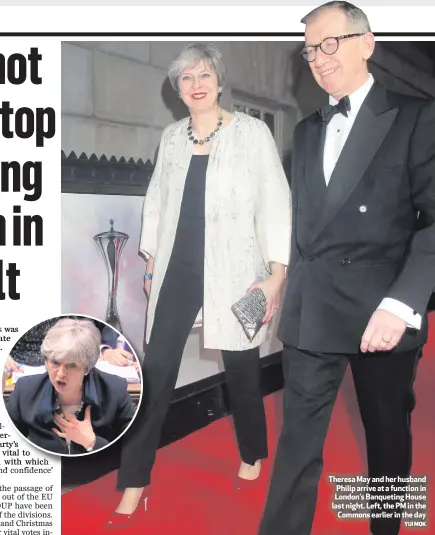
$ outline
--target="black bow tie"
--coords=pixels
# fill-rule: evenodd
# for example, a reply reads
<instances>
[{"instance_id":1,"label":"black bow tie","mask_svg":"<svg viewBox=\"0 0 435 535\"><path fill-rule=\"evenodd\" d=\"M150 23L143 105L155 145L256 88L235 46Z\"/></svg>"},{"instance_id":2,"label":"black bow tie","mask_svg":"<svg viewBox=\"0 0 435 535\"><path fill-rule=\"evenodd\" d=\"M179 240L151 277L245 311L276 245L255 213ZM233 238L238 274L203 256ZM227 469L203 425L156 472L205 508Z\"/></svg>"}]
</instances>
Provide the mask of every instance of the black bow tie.
<instances>
[{"instance_id":1,"label":"black bow tie","mask_svg":"<svg viewBox=\"0 0 435 535\"><path fill-rule=\"evenodd\" d=\"M324 106L318 110L319 115L321 116L322 122L327 125L335 114L340 113L347 117L350 110L351 109L350 100L348 96L344 96L339 100L338 104L333 106L329 104Z\"/></svg>"}]
</instances>

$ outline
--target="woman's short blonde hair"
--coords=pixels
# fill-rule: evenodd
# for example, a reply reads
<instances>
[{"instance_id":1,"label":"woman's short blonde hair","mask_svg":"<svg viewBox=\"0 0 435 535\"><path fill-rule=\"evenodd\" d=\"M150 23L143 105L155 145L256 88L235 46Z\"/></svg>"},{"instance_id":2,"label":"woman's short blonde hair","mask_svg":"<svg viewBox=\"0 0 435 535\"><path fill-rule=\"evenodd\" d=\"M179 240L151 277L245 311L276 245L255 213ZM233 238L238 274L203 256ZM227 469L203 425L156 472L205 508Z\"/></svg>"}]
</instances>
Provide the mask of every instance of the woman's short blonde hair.
<instances>
[{"instance_id":1,"label":"woman's short blonde hair","mask_svg":"<svg viewBox=\"0 0 435 535\"><path fill-rule=\"evenodd\" d=\"M212 44L197 43L186 47L172 63L169 68L168 75L172 86L178 93L179 89L179 78L181 74L186 68L195 66L198 63L203 60L207 62L210 67L216 74L219 87L223 87L225 83L227 68L223 61L221 52L218 47Z\"/></svg>"},{"instance_id":2,"label":"woman's short blonde hair","mask_svg":"<svg viewBox=\"0 0 435 535\"><path fill-rule=\"evenodd\" d=\"M46 360L60 362L64 360L84 365L85 373L89 373L90 369L94 367L99 359L101 340L101 334L99 330L92 321L85 319L80 319L62 318L52 327L47 332L41 346L41 352Z\"/></svg>"}]
</instances>

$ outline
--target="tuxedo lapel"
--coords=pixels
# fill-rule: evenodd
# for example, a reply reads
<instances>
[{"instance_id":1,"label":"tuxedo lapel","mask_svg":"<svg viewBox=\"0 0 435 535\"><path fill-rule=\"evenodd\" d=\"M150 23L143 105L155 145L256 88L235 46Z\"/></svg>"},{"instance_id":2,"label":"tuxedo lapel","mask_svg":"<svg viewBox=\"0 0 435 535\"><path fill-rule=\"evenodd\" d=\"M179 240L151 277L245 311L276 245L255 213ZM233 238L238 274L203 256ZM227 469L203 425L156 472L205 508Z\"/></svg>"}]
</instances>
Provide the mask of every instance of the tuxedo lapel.
<instances>
[{"instance_id":1,"label":"tuxedo lapel","mask_svg":"<svg viewBox=\"0 0 435 535\"><path fill-rule=\"evenodd\" d=\"M308 191L311 204L318 209L323 201L326 191L326 184L323 169L323 152L326 130L326 126L322 124L320 116L317 113L306 126L304 143L305 181Z\"/></svg>"},{"instance_id":2,"label":"tuxedo lapel","mask_svg":"<svg viewBox=\"0 0 435 535\"><path fill-rule=\"evenodd\" d=\"M379 85L375 83L362 105L359 111L330 179L323 205L312 234L312 242L318 237L348 198L361 179L391 127L398 112L398 108L392 108L388 104L385 90Z\"/></svg>"}]
</instances>

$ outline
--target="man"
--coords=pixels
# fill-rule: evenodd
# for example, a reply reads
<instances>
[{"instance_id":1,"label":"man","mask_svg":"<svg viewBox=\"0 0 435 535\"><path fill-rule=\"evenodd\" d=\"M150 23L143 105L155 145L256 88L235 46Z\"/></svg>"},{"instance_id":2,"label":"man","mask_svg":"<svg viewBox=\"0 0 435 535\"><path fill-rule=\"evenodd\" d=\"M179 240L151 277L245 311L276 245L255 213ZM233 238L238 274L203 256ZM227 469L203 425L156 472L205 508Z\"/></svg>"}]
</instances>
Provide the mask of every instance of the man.
<instances>
[{"instance_id":1,"label":"man","mask_svg":"<svg viewBox=\"0 0 435 535\"><path fill-rule=\"evenodd\" d=\"M123 337L122 338L124 342L123 346L119 348L118 339L118 335L115 330L108 326L104 326L102 330L102 345L100 349L100 355L102 359L114 365L121 366L127 366L134 365L137 371L139 371L139 363L136 361L134 356L130 347Z\"/></svg>"},{"instance_id":2,"label":"man","mask_svg":"<svg viewBox=\"0 0 435 535\"><path fill-rule=\"evenodd\" d=\"M293 204L292 256L287 277L288 283L278 335L283 342L284 400L284 420L266 507L259 531L260 535L309 535L315 510L318 484L322 469L322 451L334 403L346 366L350 363L366 435L369 476L408 476L411 466L410 415L414 405L413 385L418 359L427 336L427 305L435 283L435 103L390 92L379 85L368 72L367 61L374 51L374 38L364 12L347 2L331 2L314 10L301 21L306 24L304 56L316 81L330 96L330 103L339 107L326 107L302 121L295 130L291 177ZM401 519L371 520L370 526L373 535L398 535ZM425 227L416 230L418 212L424 215Z\"/></svg>"}]
</instances>

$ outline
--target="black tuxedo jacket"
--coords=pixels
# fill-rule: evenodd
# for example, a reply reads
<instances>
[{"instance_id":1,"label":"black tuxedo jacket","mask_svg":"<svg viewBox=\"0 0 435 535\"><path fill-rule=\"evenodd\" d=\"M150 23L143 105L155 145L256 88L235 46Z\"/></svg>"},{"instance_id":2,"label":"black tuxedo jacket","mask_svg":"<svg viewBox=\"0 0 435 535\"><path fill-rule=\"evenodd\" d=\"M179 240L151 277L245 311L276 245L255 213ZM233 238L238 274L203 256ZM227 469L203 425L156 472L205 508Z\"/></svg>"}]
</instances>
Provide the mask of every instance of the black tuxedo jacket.
<instances>
[{"instance_id":1,"label":"black tuxedo jacket","mask_svg":"<svg viewBox=\"0 0 435 535\"><path fill-rule=\"evenodd\" d=\"M427 305L435 284L435 102L393 93L375 83L363 103L327 187L323 172L323 149L325 128L317 112L296 125L292 158L291 181L293 213L292 245L286 293L283 305L278 335L284 343L315 352L358 354L362 335L372 314L385 297L391 297L406 304L423 317L422 330L406 333L396 349L401 351L421 346L427 339ZM424 224L417 228L418 213L424 214Z\"/></svg>"},{"instance_id":2,"label":"black tuxedo jacket","mask_svg":"<svg viewBox=\"0 0 435 535\"><path fill-rule=\"evenodd\" d=\"M17 381L6 408L11 419L18 430L34 444L46 450L57 453L69 454L66 440L56 435L52 430L55 426L53 419L53 413L55 409L55 393L47 373L22 378ZM94 450L100 449L118 438L128 425L135 414L135 410L127 390L127 384L125 379L98 370L94 367L84 379L84 405L78 419L83 420L86 407L91 404L91 422L97 438ZM81 445L71 442L71 454L78 454L85 453L85 449Z\"/></svg>"}]
</instances>

